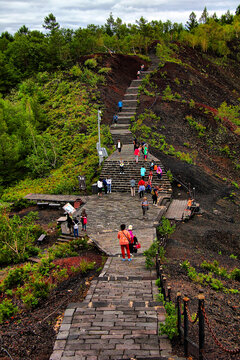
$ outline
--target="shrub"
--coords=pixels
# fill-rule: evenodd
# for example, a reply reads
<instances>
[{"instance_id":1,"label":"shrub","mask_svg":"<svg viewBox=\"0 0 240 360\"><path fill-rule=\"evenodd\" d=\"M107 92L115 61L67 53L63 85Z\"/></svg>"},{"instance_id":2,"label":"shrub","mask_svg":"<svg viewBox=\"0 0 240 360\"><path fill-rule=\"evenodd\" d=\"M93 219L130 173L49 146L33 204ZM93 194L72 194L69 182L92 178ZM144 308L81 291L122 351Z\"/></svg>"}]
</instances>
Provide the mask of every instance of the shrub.
<instances>
[{"instance_id":1,"label":"shrub","mask_svg":"<svg viewBox=\"0 0 240 360\"><path fill-rule=\"evenodd\" d=\"M177 322L177 313L175 307L175 305L171 302L167 302L164 304L166 312L166 316L165 323L160 323L160 334L166 334L170 340L174 338L173 337L178 335Z\"/></svg>"},{"instance_id":2,"label":"shrub","mask_svg":"<svg viewBox=\"0 0 240 360\"><path fill-rule=\"evenodd\" d=\"M15 314L18 310L18 307L13 305L14 304L10 301L12 300L4 299L0 305L0 323L4 323L2 322L4 321Z\"/></svg>"},{"instance_id":3,"label":"shrub","mask_svg":"<svg viewBox=\"0 0 240 360\"><path fill-rule=\"evenodd\" d=\"M87 59L84 63L85 66L91 69L93 69L97 67L97 63L96 59L92 59L94 58L90 59Z\"/></svg>"},{"instance_id":4,"label":"shrub","mask_svg":"<svg viewBox=\"0 0 240 360\"><path fill-rule=\"evenodd\" d=\"M235 268L230 274L231 279L235 280L240 281L240 270L239 268Z\"/></svg>"},{"instance_id":5,"label":"shrub","mask_svg":"<svg viewBox=\"0 0 240 360\"><path fill-rule=\"evenodd\" d=\"M98 72L100 74L109 74L107 73L111 72L112 69L108 67L103 67L105 68L101 68Z\"/></svg>"}]
</instances>

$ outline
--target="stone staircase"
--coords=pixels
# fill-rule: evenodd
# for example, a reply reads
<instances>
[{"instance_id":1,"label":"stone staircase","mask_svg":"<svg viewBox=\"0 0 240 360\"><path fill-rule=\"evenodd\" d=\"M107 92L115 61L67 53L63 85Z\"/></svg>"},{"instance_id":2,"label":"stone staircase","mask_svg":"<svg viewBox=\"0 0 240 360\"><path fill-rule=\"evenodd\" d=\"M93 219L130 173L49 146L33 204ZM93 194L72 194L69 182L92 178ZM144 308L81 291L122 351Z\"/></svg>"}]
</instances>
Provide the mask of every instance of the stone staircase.
<instances>
[{"instance_id":1,"label":"stone staircase","mask_svg":"<svg viewBox=\"0 0 240 360\"><path fill-rule=\"evenodd\" d=\"M134 178L138 184L138 182L141 179L140 170L143 165L146 169L145 181L147 180L149 172L149 162L145 162L144 160L139 160L138 164L133 160L124 161L124 174L120 174L118 160L110 160L105 162L101 174L102 178L110 177L112 180L112 192L130 192L130 179ZM163 189L162 192L170 195L172 191L170 183L164 170L163 172L161 180L158 179L155 171L153 171L153 178L152 183L159 186ZM156 165L160 165L163 170L163 167L159 160Z\"/></svg>"}]
</instances>

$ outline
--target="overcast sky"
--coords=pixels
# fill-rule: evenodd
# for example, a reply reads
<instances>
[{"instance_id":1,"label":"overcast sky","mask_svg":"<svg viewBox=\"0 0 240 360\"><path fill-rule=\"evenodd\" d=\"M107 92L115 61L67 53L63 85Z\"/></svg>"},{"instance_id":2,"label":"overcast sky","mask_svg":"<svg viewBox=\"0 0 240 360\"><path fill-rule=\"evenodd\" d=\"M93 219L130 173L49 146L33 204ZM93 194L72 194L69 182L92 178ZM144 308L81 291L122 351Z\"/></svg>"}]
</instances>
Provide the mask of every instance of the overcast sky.
<instances>
[{"instance_id":1,"label":"overcast sky","mask_svg":"<svg viewBox=\"0 0 240 360\"><path fill-rule=\"evenodd\" d=\"M205 5L210 15L216 12L218 16L229 10L233 15L240 2L240 0L235 1L227 0L214 0L202 2L187 0L152 0L148 1L144 0L51 0L0 0L0 32L7 31L13 34L24 24L31 30L43 30L42 26L44 19L49 13L53 13L62 28L70 28L75 29L81 27L85 27L89 24L104 25L111 11L115 19L119 17L126 23L133 23L142 16L149 21L154 20L171 21L185 24L188 19L191 12L194 11L199 19Z\"/></svg>"}]
</instances>

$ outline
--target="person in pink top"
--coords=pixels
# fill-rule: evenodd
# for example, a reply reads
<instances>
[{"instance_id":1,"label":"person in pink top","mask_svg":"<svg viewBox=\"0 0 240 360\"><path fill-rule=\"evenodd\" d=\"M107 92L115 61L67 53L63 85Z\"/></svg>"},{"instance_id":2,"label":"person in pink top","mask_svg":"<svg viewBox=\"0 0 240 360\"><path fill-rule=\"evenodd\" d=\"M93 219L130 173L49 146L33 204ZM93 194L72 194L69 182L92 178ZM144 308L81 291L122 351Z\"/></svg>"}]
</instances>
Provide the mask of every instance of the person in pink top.
<instances>
[{"instance_id":1,"label":"person in pink top","mask_svg":"<svg viewBox=\"0 0 240 360\"><path fill-rule=\"evenodd\" d=\"M129 225L128 227L128 231L131 237L131 240L129 244L130 253L131 257L133 253L134 237L133 233L132 229L133 229L132 225Z\"/></svg>"},{"instance_id":2,"label":"person in pink top","mask_svg":"<svg viewBox=\"0 0 240 360\"><path fill-rule=\"evenodd\" d=\"M138 163L138 160L140 152L139 148L136 148L134 151L135 159L136 163Z\"/></svg>"},{"instance_id":3,"label":"person in pink top","mask_svg":"<svg viewBox=\"0 0 240 360\"><path fill-rule=\"evenodd\" d=\"M125 248L127 253L128 258L128 262L129 261L133 260L131 258L129 247L129 242L131 241L131 237L130 233L126 230L126 225L124 224L123 223L120 227L121 231L118 232L118 235L119 243L121 247L122 256L122 260L125 261Z\"/></svg>"},{"instance_id":4,"label":"person in pink top","mask_svg":"<svg viewBox=\"0 0 240 360\"><path fill-rule=\"evenodd\" d=\"M159 164L156 171L158 179L161 179L162 175L162 170L160 166Z\"/></svg>"}]
</instances>

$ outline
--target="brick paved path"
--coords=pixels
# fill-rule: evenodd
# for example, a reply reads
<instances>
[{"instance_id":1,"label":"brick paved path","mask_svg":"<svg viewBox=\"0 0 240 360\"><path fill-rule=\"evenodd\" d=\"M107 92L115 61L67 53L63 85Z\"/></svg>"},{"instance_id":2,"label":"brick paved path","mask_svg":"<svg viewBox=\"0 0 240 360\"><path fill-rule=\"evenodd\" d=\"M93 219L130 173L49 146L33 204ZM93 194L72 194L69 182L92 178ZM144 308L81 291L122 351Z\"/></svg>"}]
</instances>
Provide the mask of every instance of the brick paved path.
<instances>
[{"instance_id":1,"label":"brick paved path","mask_svg":"<svg viewBox=\"0 0 240 360\"><path fill-rule=\"evenodd\" d=\"M158 291L155 285L155 273L145 269L143 257L139 256L131 262L123 262L120 257L109 257L103 270L98 279L92 281L88 294L82 303L69 304L56 340L53 353L49 360L88 360L129 359L133 358L140 359L178 359L171 355L171 346L166 336L158 336L159 323L165 319L165 312L163 306L155 301L155 295Z\"/></svg>"},{"instance_id":2,"label":"brick paved path","mask_svg":"<svg viewBox=\"0 0 240 360\"><path fill-rule=\"evenodd\" d=\"M160 359L178 359L171 354L171 345L166 336L158 336L159 323L165 321L165 310L161 303L156 302L155 296L158 292L155 282L157 273L145 269L145 259L142 255L143 251L148 248L154 239L156 234L155 226L159 223L162 209L151 204L151 195L147 195L150 203L147 217L143 218L141 207L141 201L138 196L132 197L127 193L104 194L101 198L97 196L85 197L86 202L84 206L88 215L87 233L106 253L110 255L99 277L92 281L88 294L83 302L70 304L65 312L64 318L50 360L92 360L149 359L162 360ZM117 238L118 227L123 223L133 226L133 231L142 245L141 249L131 262L123 261L120 256L120 248ZM121 130L121 123L117 131L114 127L111 134L119 137L123 135L124 144L131 143L131 138L124 139L130 133L128 129ZM133 145L124 145L121 156L125 161L133 159L132 151L128 148ZM116 151L106 162L113 161L117 162L120 155ZM119 123L129 121L129 116L121 114L119 118ZM128 111L131 101L125 99L124 104ZM138 86L141 80L134 80L131 86Z\"/></svg>"}]
</instances>

